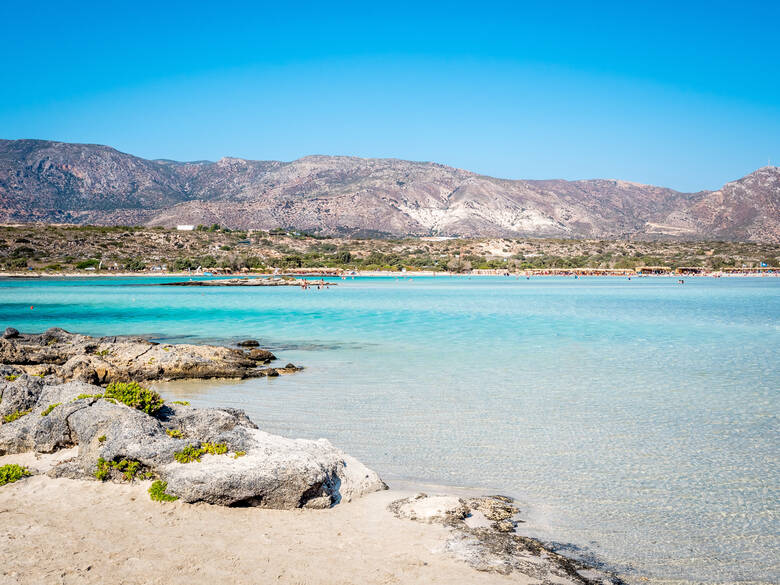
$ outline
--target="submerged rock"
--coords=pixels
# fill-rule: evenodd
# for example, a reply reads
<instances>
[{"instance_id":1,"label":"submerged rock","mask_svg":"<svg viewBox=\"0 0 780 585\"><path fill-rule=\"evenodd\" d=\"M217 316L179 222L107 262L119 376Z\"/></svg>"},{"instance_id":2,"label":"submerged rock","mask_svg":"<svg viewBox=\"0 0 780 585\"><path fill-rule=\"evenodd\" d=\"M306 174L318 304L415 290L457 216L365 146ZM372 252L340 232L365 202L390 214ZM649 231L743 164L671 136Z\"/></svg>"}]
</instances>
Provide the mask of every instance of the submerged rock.
<instances>
[{"instance_id":1,"label":"submerged rock","mask_svg":"<svg viewBox=\"0 0 780 585\"><path fill-rule=\"evenodd\" d=\"M249 351L247 355L251 359L263 363L269 363L277 358L272 352L264 349L258 349L256 348Z\"/></svg>"},{"instance_id":2,"label":"submerged rock","mask_svg":"<svg viewBox=\"0 0 780 585\"><path fill-rule=\"evenodd\" d=\"M418 494L391 503L389 508L397 517L431 523L441 523L451 528L451 534L445 547L449 552L478 570L506 574L517 572L543 584L553 583L561 585L624 585L617 577L561 555L547 548L540 541L516 534L516 522L510 519L520 512L511 499L504 496L491 496L463 499L452 496Z\"/></svg>"},{"instance_id":3,"label":"submerged rock","mask_svg":"<svg viewBox=\"0 0 780 585\"><path fill-rule=\"evenodd\" d=\"M92 337L71 333L59 328L52 328L41 334L17 334L0 338L0 363L20 369L32 374L54 375L65 380L81 381L92 384L107 384L114 381L129 381L222 378L245 378L265 375L258 366L277 358L269 351L254 348L254 356L238 349L209 345L179 344L160 344L137 337Z\"/></svg>"},{"instance_id":4,"label":"submerged rock","mask_svg":"<svg viewBox=\"0 0 780 585\"><path fill-rule=\"evenodd\" d=\"M27 451L50 452L77 445L79 455L56 466L48 473L56 477L129 481L139 477L158 478L168 482L167 492L186 502L202 502L231 506L256 506L274 508L325 508L386 487L377 474L324 440L289 439L263 432L240 410L228 408L199 409L184 405L167 404L153 416L103 396L104 390L100 387L82 382L50 383L40 378L24 375L13 381L0 382L0 412L4 415L20 411L26 413L0 426L0 455Z\"/></svg>"}]
</instances>

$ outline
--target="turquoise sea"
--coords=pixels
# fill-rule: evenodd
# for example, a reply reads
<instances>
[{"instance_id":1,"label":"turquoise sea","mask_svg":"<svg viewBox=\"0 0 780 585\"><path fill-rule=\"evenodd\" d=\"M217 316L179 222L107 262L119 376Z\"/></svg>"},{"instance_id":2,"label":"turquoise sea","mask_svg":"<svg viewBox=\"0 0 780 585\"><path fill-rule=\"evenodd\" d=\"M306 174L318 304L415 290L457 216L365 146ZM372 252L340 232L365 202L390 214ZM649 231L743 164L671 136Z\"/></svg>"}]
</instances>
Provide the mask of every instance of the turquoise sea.
<instances>
[{"instance_id":1,"label":"turquoise sea","mask_svg":"<svg viewBox=\"0 0 780 585\"><path fill-rule=\"evenodd\" d=\"M414 278L364 278L342 281L330 289L158 287L153 279L0 280L0 324L28 332L55 326L89 334L145 334L172 341L228 342L252 336L274 350L282 361L305 365L304 372L275 379L159 385L162 393L199 404L243 407L266 430L291 436L326 437L389 479L481 488L518 497L526 520L524 532L561 544L570 554L591 557L621 571L629 581L663 583L780 583L778 502L780 497L780 278L687 279L681 286L675 278Z\"/></svg>"}]
</instances>

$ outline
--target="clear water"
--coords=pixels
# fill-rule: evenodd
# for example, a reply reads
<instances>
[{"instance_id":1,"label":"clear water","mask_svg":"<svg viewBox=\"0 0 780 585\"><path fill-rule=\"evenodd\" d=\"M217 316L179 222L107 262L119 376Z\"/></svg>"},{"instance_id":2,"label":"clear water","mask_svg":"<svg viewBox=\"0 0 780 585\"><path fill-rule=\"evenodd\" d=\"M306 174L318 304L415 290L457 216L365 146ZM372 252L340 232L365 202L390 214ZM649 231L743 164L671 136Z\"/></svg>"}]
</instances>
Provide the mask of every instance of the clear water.
<instances>
[{"instance_id":1,"label":"clear water","mask_svg":"<svg viewBox=\"0 0 780 585\"><path fill-rule=\"evenodd\" d=\"M139 287L161 279L0 281L0 324L37 332L54 325L89 334L151 334L171 340L223 341L254 336L275 350L282 361L306 365L305 372L280 378L221 383L178 383L161 386L163 393L201 405L230 405L243 408L268 431L296 436L328 438L389 478L485 488L518 497L528 519L525 530L544 539L570 543L636 579L675 583L780 582L778 502L780 479L778 469L780 385L780 279L689 279L681 286L673 279L438 278L347 280L327 290Z\"/></svg>"}]
</instances>

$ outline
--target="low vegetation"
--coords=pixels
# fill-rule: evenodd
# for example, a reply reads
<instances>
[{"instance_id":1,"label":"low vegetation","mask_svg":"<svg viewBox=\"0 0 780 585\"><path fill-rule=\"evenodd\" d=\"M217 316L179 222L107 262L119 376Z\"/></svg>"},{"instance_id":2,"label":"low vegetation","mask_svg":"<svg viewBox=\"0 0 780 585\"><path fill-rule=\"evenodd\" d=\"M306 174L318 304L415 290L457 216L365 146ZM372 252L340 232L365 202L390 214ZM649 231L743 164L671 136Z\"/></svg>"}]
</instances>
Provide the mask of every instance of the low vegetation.
<instances>
[{"instance_id":1,"label":"low vegetation","mask_svg":"<svg viewBox=\"0 0 780 585\"><path fill-rule=\"evenodd\" d=\"M150 473L140 473L143 466L139 461L128 459L122 459L118 461L109 461L101 457L98 460L94 476L101 481L105 481L111 477L112 471L116 471L122 474L122 477L127 481L133 481L137 476L145 479L153 475Z\"/></svg>"},{"instance_id":2,"label":"low vegetation","mask_svg":"<svg viewBox=\"0 0 780 585\"><path fill-rule=\"evenodd\" d=\"M166 429L166 433L169 437L176 438L183 438L183 432L179 429Z\"/></svg>"},{"instance_id":3,"label":"low vegetation","mask_svg":"<svg viewBox=\"0 0 780 585\"><path fill-rule=\"evenodd\" d=\"M163 407L164 401L158 393L152 390L142 387L136 382L112 382L106 388L105 397L114 399L130 407L135 408L153 416Z\"/></svg>"},{"instance_id":4,"label":"low vegetation","mask_svg":"<svg viewBox=\"0 0 780 585\"><path fill-rule=\"evenodd\" d=\"M15 421L24 416L28 415L32 411L28 410L20 411L22 410L18 410L14 412L3 417L4 423L10 423Z\"/></svg>"},{"instance_id":5,"label":"low vegetation","mask_svg":"<svg viewBox=\"0 0 780 585\"><path fill-rule=\"evenodd\" d=\"M19 376L16 374L13 374L5 376L5 380L11 382L15 381Z\"/></svg>"},{"instance_id":6,"label":"low vegetation","mask_svg":"<svg viewBox=\"0 0 780 585\"><path fill-rule=\"evenodd\" d=\"M0 227L0 268L53 273L88 270L103 273L114 271L180 272L189 270L269 272L275 269L326 267L365 270L420 270L464 272L473 269L632 268L639 266L699 267L710 270L728 267L754 267L764 263L774 267L780 265L780 245L713 241L700 242L569 239L492 238L439 240L418 238L391 239L325 238L288 229L233 231L214 226L189 232L166 228L25 225Z\"/></svg>"},{"instance_id":7,"label":"low vegetation","mask_svg":"<svg viewBox=\"0 0 780 585\"><path fill-rule=\"evenodd\" d=\"M150 497L153 501L166 502L176 501L179 498L167 493L167 482L156 480L152 484L148 490Z\"/></svg>"},{"instance_id":8,"label":"low vegetation","mask_svg":"<svg viewBox=\"0 0 780 585\"><path fill-rule=\"evenodd\" d=\"M206 454L219 455L226 454L228 451L228 446L224 443L204 443L198 448L193 445L188 445L182 450L174 453L175 460L182 464L194 462L199 462L202 455Z\"/></svg>"},{"instance_id":9,"label":"low vegetation","mask_svg":"<svg viewBox=\"0 0 780 585\"><path fill-rule=\"evenodd\" d=\"M183 449L174 453L174 457L176 461L183 464L200 461L200 457L204 454L203 450L192 445L188 445Z\"/></svg>"},{"instance_id":10,"label":"low vegetation","mask_svg":"<svg viewBox=\"0 0 780 585\"><path fill-rule=\"evenodd\" d=\"M51 413L56 407L61 405L61 403L53 403L55 404L50 404L45 410L41 412L41 416L44 417Z\"/></svg>"},{"instance_id":11,"label":"low vegetation","mask_svg":"<svg viewBox=\"0 0 780 585\"><path fill-rule=\"evenodd\" d=\"M91 394L84 393L77 395L77 396L73 401L84 399L92 399L92 398L96 399L103 398L105 394Z\"/></svg>"},{"instance_id":12,"label":"low vegetation","mask_svg":"<svg viewBox=\"0 0 780 585\"><path fill-rule=\"evenodd\" d=\"M0 486L15 482L19 480L32 475L28 468L15 464L9 464L0 466Z\"/></svg>"}]
</instances>

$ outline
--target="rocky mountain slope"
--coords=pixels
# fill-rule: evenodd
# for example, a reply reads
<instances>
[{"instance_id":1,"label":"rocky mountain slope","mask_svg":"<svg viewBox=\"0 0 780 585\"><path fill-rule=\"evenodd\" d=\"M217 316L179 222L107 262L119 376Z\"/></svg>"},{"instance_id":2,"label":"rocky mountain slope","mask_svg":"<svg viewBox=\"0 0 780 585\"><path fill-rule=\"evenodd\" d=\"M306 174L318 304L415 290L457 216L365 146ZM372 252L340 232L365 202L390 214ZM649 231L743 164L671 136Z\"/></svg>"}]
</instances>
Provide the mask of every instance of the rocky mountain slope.
<instances>
[{"instance_id":1,"label":"rocky mountain slope","mask_svg":"<svg viewBox=\"0 0 780 585\"><path fill-rule=\"evenodd\" d=\"M780 167L765 167L714 192L682 193L670 189L615 180L543 181L497 179L434 163L332 156L310 156L290 162L245 160L234 158L186 163L163 160L150 161L119 152L109 147L33 140L0 141L0 222L44 222L165 225L218 223L234 229L288 227L330 235L424 235L711 239L780 242Z\"/></svg>"}]
</instances>

